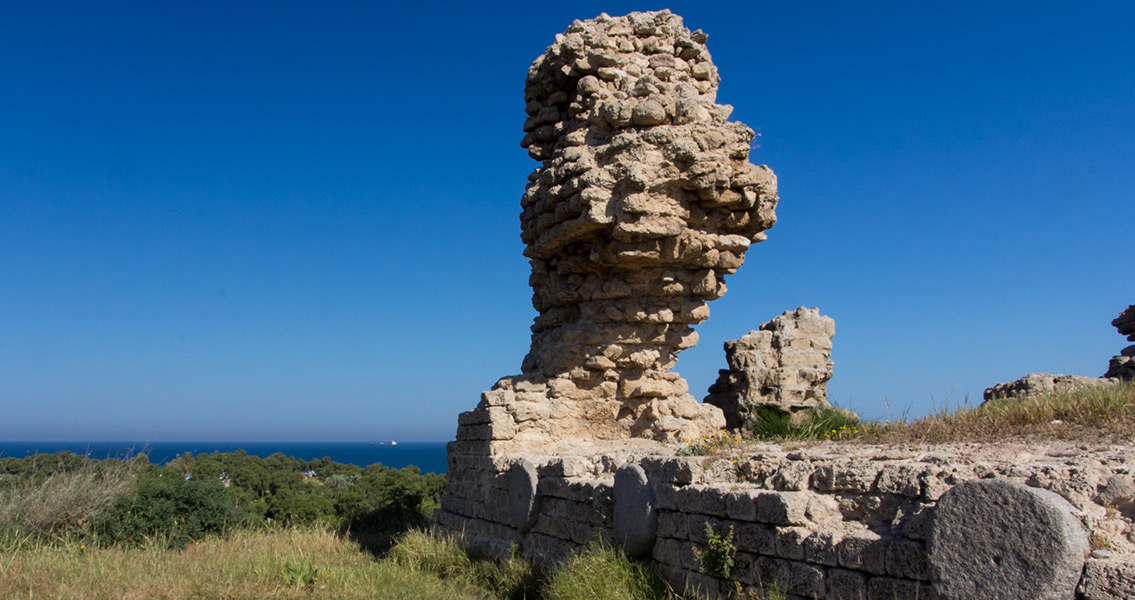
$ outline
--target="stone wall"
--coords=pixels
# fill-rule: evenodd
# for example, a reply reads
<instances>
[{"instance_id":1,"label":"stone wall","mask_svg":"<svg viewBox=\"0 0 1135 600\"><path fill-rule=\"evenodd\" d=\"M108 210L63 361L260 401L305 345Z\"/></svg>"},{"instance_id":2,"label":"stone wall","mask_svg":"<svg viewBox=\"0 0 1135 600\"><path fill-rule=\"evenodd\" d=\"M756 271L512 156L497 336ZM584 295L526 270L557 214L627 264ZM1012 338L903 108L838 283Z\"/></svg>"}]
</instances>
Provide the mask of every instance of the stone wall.
<instances>
[{"instance_id":1,"label":"stone wall","mask_svg":"<svg viewBox=\"0 0 1135 600\"><path fill-rule=\"evenodd\" d=\"M1135 597L1135 536L1131 520L1135 513L1135 452L1129 447L1091 449L1067 444L1043 446L960 445L930 449L825 445L789 451L771 444L711 457L680 457L625 447L587 456L505 456L484 491L492 502L459 503L450 498L447 510L438 514L438 524L449 531L463 531L468 544L489 556L506 556L511 543L536 561L557 561L594 540L617 541L651 557L676 588L703 595L727 594L738 582L744 587L777 586L792 598L871 599L1019 597L1024 598L1071 598L1078 587L1081 599L1113 599ZM705 547L707 522L720 534L732 529L737 561L729 579L718 579L702 573L694 550ZM1089 532L1110 549L1089 554Z\"/></svg>"},{"instance_id":2,"label":"stone wall","mask_svg":"<svg viewBox=\"0 0 1135 600\"><path fill-rule=\"evenodd\" d=\"M728 369L719 371L719 378L710 388L705 402L722 408L729 429L745 426L754 408L763 406L790 413L831 406L826 397L826 384L833 376L832 339L835 333L835 320L819 314L819 309L800 307L794 311L787 311L737 340L725 341L724 346Z\"/></svg>"}]
</instances>

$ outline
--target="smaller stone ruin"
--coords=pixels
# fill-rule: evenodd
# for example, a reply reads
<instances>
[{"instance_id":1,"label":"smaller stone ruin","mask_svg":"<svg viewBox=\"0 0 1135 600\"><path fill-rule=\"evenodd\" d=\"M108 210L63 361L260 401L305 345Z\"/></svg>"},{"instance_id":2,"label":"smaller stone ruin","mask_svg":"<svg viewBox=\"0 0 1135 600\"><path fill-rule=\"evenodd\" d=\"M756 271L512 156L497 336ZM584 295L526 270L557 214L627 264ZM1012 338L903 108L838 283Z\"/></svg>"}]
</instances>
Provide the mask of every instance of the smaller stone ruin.
<instances>
[{"instance_id":1,"label":"smaller stone ruin","mask_svg":"<svg viewBox=\"0 0 1135 600\"><path fill-rule=\"evenodd\" d=\"M1119 356L1115 356L1110 359L1108 371L1101 377L1096 377L1043 373L1031 373L1017 380L998 384L986 389L983 395L984 403L997 398L1016 397L1027 397L1056 392L1064 393L1080 389L1115 385L1122 381L1135 380L1135 344L1123 349ZM1111 323L1121 335L1127 336L1127 341L1135 341L1135 304L1124 309Z\"/></svg>"},{"instance_id":2,"label":"smaller stone ruin","mask_svg":"<svg viewBox=\"0 0 1135 600\"><path fill-rule=\"evenodd\" d=\"M1135 379L1135 344L1122 349L1119 356L1115 356L1110 359L1108 372L1104 374L1104 378ZM1135 342L1135 305L1130 305L1123 311L1110 324L1118 329L1119 334L1127 337L1127 341Z\"/></svg>"},{"instance_id":3,"label":"smaller stone ruin","mask_svg":"<svg viewBox=\"0 0 1135 600\"><path fill-rule=\"evenodd\" d=\"M719 371L719 379L709 389L705 402L720 407L730 428L742 427L748 422L755 408L763 406L794 414L811 409L831 407L826 397L826 385L833 375L833 363L831 359L832 339L835 333L834 320L819 313L818 308L800 307L794 311L787 311L739 339L725 342L724 346L729 369Z\"/></svg>"}]
</instances>

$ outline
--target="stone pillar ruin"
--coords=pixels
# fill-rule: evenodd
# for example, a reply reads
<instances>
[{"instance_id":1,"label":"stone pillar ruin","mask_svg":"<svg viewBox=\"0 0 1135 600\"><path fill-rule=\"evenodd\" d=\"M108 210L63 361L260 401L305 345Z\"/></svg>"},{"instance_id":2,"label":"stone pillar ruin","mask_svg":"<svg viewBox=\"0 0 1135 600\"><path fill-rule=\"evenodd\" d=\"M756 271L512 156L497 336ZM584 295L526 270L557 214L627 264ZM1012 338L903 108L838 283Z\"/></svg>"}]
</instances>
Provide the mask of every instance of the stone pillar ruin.
<instances>
[{"instance_id":1,"label":"stone pillar ruin","mask_svg":"<svg viewBox=\"0 0 1135 600\"><path fill-rule=\"evenodd\" d=\"M788 413L797 413L805 410L831 407L826 396L826 385L833 375L833 363L831 359L832 339L835 333L834 319L820 315L818 308L800 307L794 311L787 311L739 339L724 342L728 369L719 371L719 378L709 389L705 402L722 408L729 428L740 428L747 424L754 408L767 407Z\"/></svg>"},{"instance_id":2,"label":"stone pillar ruin","mask_svg":"<svg viewBox=\"0 0 1135 600\"><path fill-rule=\"evenodd\" d=\"M643 438L665 441L707 436L725 424L718 410L698 403L674 369L677 353L698 342L692 327L709 317L707 303L725 294L724 278L742 266L746 250L775 223L776 179L770 169L747 162L754 131L727 119L733 108L715 103L719 77L705 46L706 34L685 29L679 16L663 11L574 22L529 69L525 91L527 119L522 146L541 164L532 173L521 203L521 234L532 269L533 304L539 313L532 327L531 349L522 364L522 375L501 379L469 418L492 424L494 440L523 442L525 448L566 439L605 440Z\"/></svg>"},{"instance_id":3,"label":"stone pillar ruin","mask_svg":"<svg viewBox=\"0 0 1135 600\"><path fill-rule=\"evenodd\" d=\"M674 368L677 353L698 343L693 327L709 317L708 302L726 294L725 278L742 266L746 252L775 222L776 178L770 169L747 161L755 133L743 124L727 121L733 107L715 103L720 78L705 46L707 34L685 28L680 17L666 10L576 21L529 68L525 89L527 119L521 144L540 165L530 174L521 202L521 236L530 264L534 306L539 313L532 326L531 346L518 375L501 378L474 409L460 415L456 441L448 447L447 491L439 519L440 526L476 523L487 532L479 538L503 544L528 515L510 515L503 509L534 493L518 483L528 479L504 476L522 456L538 466L574 464L564 456L596 455L612 444L639 448L715 435L725 424L721 410L698 402Z\"/></svg>"}]
</instances>

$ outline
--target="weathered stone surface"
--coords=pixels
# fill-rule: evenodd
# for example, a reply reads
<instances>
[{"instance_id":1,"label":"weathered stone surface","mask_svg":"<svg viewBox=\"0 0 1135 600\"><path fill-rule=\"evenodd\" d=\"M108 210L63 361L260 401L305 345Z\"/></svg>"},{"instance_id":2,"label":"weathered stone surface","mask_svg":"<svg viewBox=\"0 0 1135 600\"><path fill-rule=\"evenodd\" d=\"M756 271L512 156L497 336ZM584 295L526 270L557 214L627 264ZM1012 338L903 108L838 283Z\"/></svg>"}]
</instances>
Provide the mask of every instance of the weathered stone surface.
<instances>
[{"instance_id":1,"label":"weathered stone surface","mask_svg":"<svg viewBox=\"0 0 1135 600\"><path fill-rule=\"evenodd\" d=\"M651 553L658 531L658 517L655 507L655 494L644 470L639 465L627 465L617 469L614 480L614 538L629 556L641 556Z\"/></svg>"},{"instance_id":2,"label":"weathered stone surface","mask_svg":"<svg viewBox=\"0 0 1135 600\"><path fill-rule=\"evenodd\" d=\"M1083 595L1084 600L1129 600L1135 596L1135 563L1128 559L1088 560L1085 568L1080 590Z\"/></svg>"},{"instance_id":3,"label":"weathered stone surface","mask_svg":"<svg viewBox=\"0 0 1135 600\"><path fill-rule=\"evenodd\" d=\"M533 304L539 313L532 327L532 346L522 366L524 380L547 385L546 398L571 400L561 411L523 425L552 440L567 435L597 439L636 437L670 440L707 436L725 423L717 409L697 403L673 368L677 353L697 343L692 327L709 317L706 303L725 294L724 277L740 268L747 250L775 222L776 178L768 168L747 162L753 131L727 119L731 108L714 104L719 77L704 44L705 35L685 28L680 17L664 11L575 21L530 67L525 90L528 117L522 144L541 165L532 173L522 203L521 234L532 269Z\"/></svg>"},{"instance_id":4,"label":"weathered stone surface","mask_svg":"<svg viewBox=\"0 0 1135 600\"><path fill-rule=\"evenodd\" d=\"M1015 381L998 384L986 389L983 395L984 402L999 398L1014 397L1026 397L1055 392L1066 392L1078 389L1101 386L1116 385L1116 380L1081 376L1040 373L1031 373Z\"/></svg>"},{"instance_id":5,"label":"weathered stone surface","mask_svg":"<svg viewBox=\"0 0 1135 600\"><path fill-rule=\"evenodd\" d=\"M722 408L729 428L737 428L745 425L755 407L764 406L790 412L831 406L826 397L826 385L832 376L833 363L830 358L835 327L833 319L819 314L819 309L800 307L794 311L787 311L739 339L725 342L725 352L729 369L719 371L719 379L710 388L705 402Z\"/></svg>"},{"instance_id":6,"label":"weathered stone surface","mask_svg":"<svg viewBox=\"0 0 1135 600\"><path fill-rule=\"evenodd\" d=\"M508 504L509 515L513 525L522 533L526 532L532 528L538 516L537 495L538 481L537 470L529 461L522 459L512 465L507 474Z\"/></svg>"},{"instance_id":7,"label":"weathered stone surface","mask_svg":"<svg viewBox=\"0 0 1135 600\"><path fill-rule=\"evenodd\" d=\"M974 598L1017 598L1033 600L1065 600L1072 598L1081 574L1088 545L1086 535L1068 502L1052 492L1034 488L1006 479L970 480L954 487L943 495L938 502L928 541L928 554L936 590L944 600L968 600Z\"/></svg>"}]
</instances>

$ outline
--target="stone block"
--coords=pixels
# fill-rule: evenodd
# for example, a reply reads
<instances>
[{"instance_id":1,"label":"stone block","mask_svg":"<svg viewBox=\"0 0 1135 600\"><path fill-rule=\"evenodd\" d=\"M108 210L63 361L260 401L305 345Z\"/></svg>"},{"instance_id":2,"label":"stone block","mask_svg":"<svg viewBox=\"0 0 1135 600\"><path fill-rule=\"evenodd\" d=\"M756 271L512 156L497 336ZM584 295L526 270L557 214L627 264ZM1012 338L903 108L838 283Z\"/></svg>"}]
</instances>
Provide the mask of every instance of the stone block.
<instances>
[{"instance_id":1,"label":"stone block","mask_svg":"<svg viewBox=\"0 0 1135 600\"><path fill-rule=\"evenodd\" d=\"M903 463L905 464L886 464L880 471L875 484L877 492L901 495L910 498L918 498L921 493L921 484L919 479L922 469L918 464Z\"/></svg>"},{"instance_id":2,"label":"stone block","mask_svg":"<svg viewBox=\"0 0 1135 600\"><path fill-rule=\"evenodd\" d=\"M793 560L804 560L805 556L805 550L804 543L807 538L811 536L813 532L807 529L798 527L787 527L785 528L777 528L776 533L776 555L781 558Z\"/></svg>"},{"instance_id":3,"label":"stone block","mask_svg":"<svg viewBox=\"0 0 1135 600\"><path fill-rule=\"evenodd\" d=\"M798 525L806 523L806 511L810 494L802 492L762 492L757 495L756 502L756 518L759 522L777 525Z\"/></svg>"},{"instance_id":4,"label":"stone block","mask_svg":"<svg viewBox=\"0 0 1135 600\"><path fill-rule=\"evenodd\" d=\"M931 571L926 551L922 543L908 540L895 540L888 546L886 559L888 573L893 576L902 578L929 581L931 577Z\"/></svg>"},{"instance_id":5,"label":"stone block","mask_svg":"<svg viewBox=\"0 0 1135 600\"><path fill-rule=\"evenodd\" d=\"M788 576L785 587L786 592L809 598L823 598L826 592L825 579L825 572L822 568L803 562L788 562Z\"/></svg>"},{"instance_id":6,"label":"stone block","mask_svg":"<svg viewBox=\"0 0 1135 600\"><path fill-rule=\"evenodd\" d=\"M838 564L843 567L883 576L887 573L886 565L887 541L883 539L876 533L869 531L861 531L847 534L837 545Z\"/></svg>"},{"instance_id":7,"label":"stone block","mask_svg":"<svg viewBox=\"0 0 1135 600\"><path fill-rule=\"evenodd\" d=\"M678 540L666 538L661 538L656 541L652 551L652 558L658 563L677 566L682 564L681 554L682 548L682 542Z\"/></svg>"},{"instance_id":8,"label":"stone block","mask_svg":"<svg viewBox=\"0 0 1135 600\"><path fill-rule=\"evenodd\" d=\"M756 523L741 522L734 526L734 542L739 550L750 552L755 554L776 555L776 529L770 526Z\"/></svg>"},{"instance_id":9,"label":"stone block","mask_svg":"<svg viewBox=\"0 0 1135 600\"><path fill-rule=\"evenodd\" d=\"M528 531L535 523L538 516L537 472L534 466L524 458L513 464L507 475L508 497L507 510L511 524L523 533Z\"/></svg>"},{"instance_id":10,"label":"stone block","mask_svg":"<svg viewBox=\"0 0 1135 600\"><path fill-rule=\"evenodd\" d=\"M813 477L813 483L818 490L826 492L843 492L866 493L871 492L880 471L880 466L876 463L868 461L857 460L823 465L817 469Z\"/></svg>"},{"instance_id":11,"label":"stone block","mask_svg":"<svg viewBox=\"0 0 1135 600\"><path fill-rule=\"evenodd\" d=\"M614 482L614 536L616 541L629 556L641 556L650 553L658 532L658 517L654 504L654 489L648 480L645 472L639 465L624 465L616 472Z\"/></svg>"},{"instance_id":12,"label":"stone block","mask_svg":"<svg viewBox=\"0 0 1135 600\"><path fill-rule=\"evenodd\" d=\"M783 591L787 587L790 576L789 566L789 562L785 560L764 556L758 556L755 562L757 580L756 584L766 588L775 587Z\"/></svg>"},{"instance_id":13,"label":"stone block","mask_svg":"<svg viewBox=\"0 0 1135 600\"><path fill-rule=\"evenodd\" d=\"M939 596L935 592L931 585L926 582L884 577L875 577L868 580L866 600L939 600ZM1001 595L992 596L975 596L970 600L977 600L977 598L1020 598L1024 600L1029 596Z\"/></svg>"},{"instance_id":14,"label":"stone block","mask_svg":"<svg viewBox=\"0 0 1135 600\"><path fill-rule=\"evenodd\" d=\"M838 532L821 530L813 533L804 539L803 543L805 560L810 563L828 566L838 566L837 546L843 535Z\"/></svg>"},{"instance_id":15,"label":"stone block","mask_svg":"<svg viewBox=\"0 0 1135 600\"><path fill-rule=\"evenodd\" d=\"M936 509L927 544L931 569L938 591L945 600L955 600L996 596L1009 589L1031 600L1065 600L1072 597L1080 577L1088 547L1086 535L1070 504L1055 493L1033 488L1008 479L981 479L961 483L942 495Z\"/></svg>"},{"instance_id":16,"label":"stone block","mask_svg":"<svg viewBox=\"0 0 1135 600\"><path fill-rule=\"evenodd\" d=\"M901 505L896 512L893 525L903 536L916 540L925 540L929 534L931 519L934 506L908 502Z\"/></svg>"},{"instance_id":17,"label":"stone block","mask_svg":"<svg viewBox=\"0 0 1135 600\"><path fill-rule=\"evenodd\" d=\"M809 489L815 468L812 462L805 460L799 461L790 461L782 465L770 478L770 482L776 490L793 491L801 491Z\"/></svg>"},{"instance_id":18,"label":"stone block","mask_svg":"<svg viewBox=\"0 0 1135 600\"><path fill-rule=\"evenodd\" d=\"M829 569L827 573L826 582L827 595L825 600L865 600L867 593L867 576L859 572L842 569Z\"/></svg>"},{"instance_id":19,"label":"stone block","mask_svg":"<svg viewBox=\"0 0 1135 600\"><path fill-rule=\"evenodd\" d=\"M729 493L725 498L726 510L726 514L729 518L742 521L755 521L757 516L756 505L756 498L760 492L753 490L742 490Z\"/></svg>"}]
</instances>

